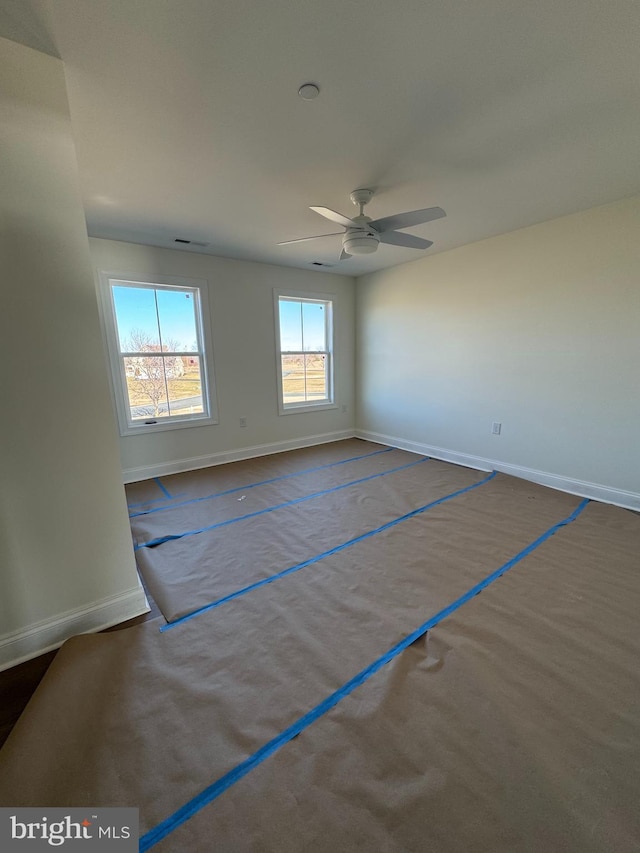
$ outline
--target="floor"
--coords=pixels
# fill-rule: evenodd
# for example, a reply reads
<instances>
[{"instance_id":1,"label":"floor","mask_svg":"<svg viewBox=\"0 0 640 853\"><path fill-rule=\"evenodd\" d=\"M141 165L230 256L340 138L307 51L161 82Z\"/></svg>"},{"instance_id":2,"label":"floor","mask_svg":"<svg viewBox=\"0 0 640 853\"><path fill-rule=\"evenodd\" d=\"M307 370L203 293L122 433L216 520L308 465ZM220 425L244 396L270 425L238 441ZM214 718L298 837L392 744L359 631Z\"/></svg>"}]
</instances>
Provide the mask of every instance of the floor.
<instances>
[{"instance_id":1,"label":"floor","mask_svg":"<svg viewBox=\"0 0 640 853\"><path fill-rule=\"evenodd\" d=\"M16 805L106 803L140 808L141 851L205 853L213 846L222 853L331 853L336 850L459 853L537 853L540 849L568 853L639 853L640 699L638 613L640 609L640 520L636 514L499 474L480 472L355 440L148 482L130 490L132 529L139 569L161 612L124 630L72 638L60 651L0 755L0 801Z\"/></svg>"}]
</instances>

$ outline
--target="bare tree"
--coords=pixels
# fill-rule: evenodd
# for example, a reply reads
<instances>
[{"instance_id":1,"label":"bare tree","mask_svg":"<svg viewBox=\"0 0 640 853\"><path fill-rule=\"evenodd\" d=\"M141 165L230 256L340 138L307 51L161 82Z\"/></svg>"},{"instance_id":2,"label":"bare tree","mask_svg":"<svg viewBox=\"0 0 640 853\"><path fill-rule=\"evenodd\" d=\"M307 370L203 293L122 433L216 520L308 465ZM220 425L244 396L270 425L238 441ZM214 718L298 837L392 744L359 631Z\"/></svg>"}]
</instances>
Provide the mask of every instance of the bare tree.
<instances>
[{"instance_id":1,"label":"bare tree","mask_svg":"<svg viewBox=\"0 0 640 853\"><path fill-rule=\"evenodd\" d=\"M134 328L125 342L125 351L132 353L149 353L150 355L135 355L124 357L126 375L133 380L136 392L152 404L154 417L160 415L160 404L169 400L168 380L184 375L184 364L181 356L161 356L160 352L177 352L180 348L179 343L172 339L163 342L162 349L147 332Z\"/></svg>"}]
</instances>

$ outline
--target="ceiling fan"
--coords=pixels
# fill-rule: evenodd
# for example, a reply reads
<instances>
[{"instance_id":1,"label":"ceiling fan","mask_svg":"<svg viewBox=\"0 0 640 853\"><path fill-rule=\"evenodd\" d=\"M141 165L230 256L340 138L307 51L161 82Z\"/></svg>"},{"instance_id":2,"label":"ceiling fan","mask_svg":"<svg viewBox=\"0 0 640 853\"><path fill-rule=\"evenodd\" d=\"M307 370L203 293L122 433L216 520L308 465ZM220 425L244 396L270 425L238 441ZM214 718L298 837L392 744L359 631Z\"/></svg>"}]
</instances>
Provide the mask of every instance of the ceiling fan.
<instances>
[{"instance_id":1,"label":"ceiling fan","mask_svg":"<svg viewBox=\"0 0 640 853\"><path fill-rule=\"evenodd\" d=\"M375 252L380 242L403 247L418 249L428 249L433 242L413 235L397 232L401 229L426 223L446 216L445 211L439 207L435 207L407 212L374 220L364 214L364 207L370 200L374 193L371 189L359 188L350 193L352 203L360 208L359 214L351 219L326 207L314 206L310 208L327 219L344 227L345 231L280 242L278 245L288 245L331 236L343 235L340 259L348 258L355 254L367 254Z\"/></svg>"}]
</instances>

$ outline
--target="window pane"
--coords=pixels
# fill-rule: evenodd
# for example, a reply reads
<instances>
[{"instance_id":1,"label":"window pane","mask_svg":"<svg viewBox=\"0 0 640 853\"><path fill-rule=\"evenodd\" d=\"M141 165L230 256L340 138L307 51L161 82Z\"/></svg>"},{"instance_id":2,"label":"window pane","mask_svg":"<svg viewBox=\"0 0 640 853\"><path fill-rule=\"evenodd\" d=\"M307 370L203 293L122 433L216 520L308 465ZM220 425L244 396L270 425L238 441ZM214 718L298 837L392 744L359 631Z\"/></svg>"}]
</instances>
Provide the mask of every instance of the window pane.
<instances>
[{"instance_id":1,"label":"window pane","mask_svg":"<svg viewBox=\"0 0 640 853\"><path fill-rule=\"evenodd\" d=\"M326 350L325 319L326 309L324 303L304 302L302 306L303 338L303 350L310 351Z\"/></svg>"},{"instance_id":2,"label":"window pane","mask_svg":"<svg viewBox=\"0 0 640 853\"><path fill-rule=\"evenodd\" d=\"M154 289L140 288L114 285L112 289L115 309L118 339L121 352L160 351L160 343Z\"/></svg>"},{"instance_id":3,"label":"window pane","mask_svg":"<svg viewBox=\"0 0 640 853\"><path fill-rule=\"evenodd\" d=\"M175 362L175 364L167 367L169 396L169 411L172 416L180 415L187 416L194 414L202 414L204 411L202 391L202 376L200 359L196 354L192 356L184 356L178 359L166 359L167 362Z\"/></svg>"},{"instance_id":4,"label":"window pane","mask_svg":"<svg viewBox=\"0 0 640 853\"><path fill-rule=\"evenodd\" d=\"M165 359L161 357L129 357L124 359L128 398L131 420L142 420L152 418L167 417L169 413L168 409L167 390L165 374Z\"/></svg>"},{"instance_id":5,"label":"window pane","mask_svg":"<svg viewBox=\"0 0 640 853\"><path fill-rule=\"evenodd\" d=\"M327 399L328 395L327 376L327 359L325 355L313 355L304 355L305 362L306 386L306 400L320 400Z\"/></svg>"},{"instance_id":6,"label":"window pane","mask_svg":"<svg viewBox=\"0 0 640 853\"><path fill-rule=\"evenodd\" d=\"M283 393L283 401L285 405L293 403L305 402L305 379L304 356L300 355L282 355L282 371Z\"/></svg>"},{"instance_id":7,"label":"window pane","mask_svg":"<svg viewBox=\"0 0 640 853\"><path fill-rule=\"evenodd\" d=\"M280 299L279 304L280 326L280 347L282 351L302 351L302 339L301 302L282 299Z\"/></svg>"},{"instance_id":8,"label":"window pane","mask_svg":"<svg viewBox=\"0 0 640 853\"><path fill-rule=\"evenodd\" d=\"M196 294L188 291L158 289L156 292L162 348L166 352L198 352L198 339L195 302Z\"/></svg>"}]
</instances>

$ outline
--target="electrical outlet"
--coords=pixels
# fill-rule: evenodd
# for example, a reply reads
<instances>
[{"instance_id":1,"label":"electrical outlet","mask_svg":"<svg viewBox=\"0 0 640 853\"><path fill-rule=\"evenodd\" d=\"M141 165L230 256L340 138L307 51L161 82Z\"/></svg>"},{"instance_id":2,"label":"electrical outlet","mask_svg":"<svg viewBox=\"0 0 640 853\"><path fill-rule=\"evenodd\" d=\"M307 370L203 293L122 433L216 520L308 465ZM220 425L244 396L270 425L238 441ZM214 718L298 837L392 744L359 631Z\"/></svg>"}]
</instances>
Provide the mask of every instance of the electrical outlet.
<instances>
[{"instance_id":1,"label":"electrical outlet","mask_svg":"<svg viewBox=\"0 0 640 853\"><path fill-rule=\"evenodd\" d=\"M245 417L240 417L239 420L239 425L242 429L243 428L247 426L247 418Z\"/></svg>"},{"instance_id":2,"label":"electrical outlet","mask_svg":"<svg viewBox=\"0 0 640 853\"><path fill-rule=\"evenodd\" d=\"M492 427L492 434L495 435L500 435L501 433L501 426L502 426L500 422L493 422Z\"/></svg>"}]
</instances>

